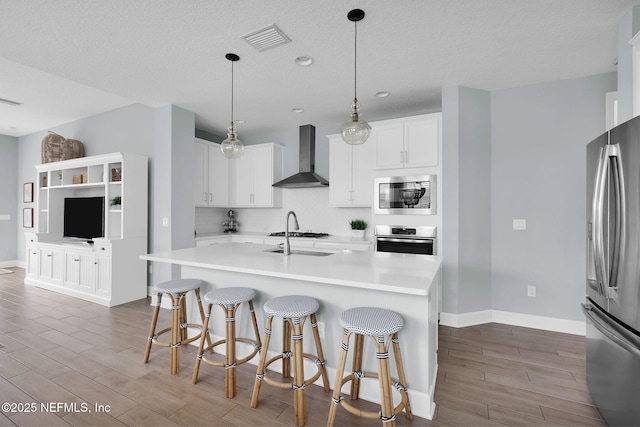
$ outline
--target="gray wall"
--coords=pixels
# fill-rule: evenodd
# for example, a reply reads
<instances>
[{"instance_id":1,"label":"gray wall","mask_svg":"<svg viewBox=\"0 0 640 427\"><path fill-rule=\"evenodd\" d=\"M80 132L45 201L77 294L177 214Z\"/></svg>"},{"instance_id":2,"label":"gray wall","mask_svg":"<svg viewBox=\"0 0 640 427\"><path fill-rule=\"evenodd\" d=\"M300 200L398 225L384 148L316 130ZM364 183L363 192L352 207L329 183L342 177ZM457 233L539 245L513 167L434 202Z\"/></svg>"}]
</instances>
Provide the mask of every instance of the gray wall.
<instances>
[{"instance_id":1,"label":"gray wall","mask_svg":"<svg viewBox=\"0 0 640 427\"><path fill-rule=\"evenodd\" d=\"M10 215L10 220L0 220L0 267L2 267L4 260L8 262L6 266L13 265L13 261L17 260L18 256L16 248L17 244L16 228L22 227L22 210L18 211L18 200L22 202L22 182L18 183L18 138L2 135L0 135L0 215ZM34 207L36 203L32 203L24 206Z\"/></svg>"},{"instance_id":2,"label":"gray wall","mask_svg":"<svg viewBox=\"0 0 640 427\"><path fill-rule=\"evenodd\" d=\"M588 77L534 85L492 92L491 197L492 309L582 321L579 304L585 297L585 223L586 201L585 148L590 141L605 131L605 93L616 90L616 73L610 73ZM527 219L527 231L512 231L512 219ZM537 298L527 297L527 289L529 285L537 287Z\"/></svg>"},{"instance_id":3,"label":"gray wall","mask_svg":"<svg viewBox=\"0 0 640 427\"><path fill-rule=\"evenodd\" d=\"M491 97L490 92L457 86L443 88L443 238L444 265L443 270L443 312L460 313L486 310L491 308L491 205L490 201L491 187L490 177L491 167Z\"/></svg>"}]
</instances>

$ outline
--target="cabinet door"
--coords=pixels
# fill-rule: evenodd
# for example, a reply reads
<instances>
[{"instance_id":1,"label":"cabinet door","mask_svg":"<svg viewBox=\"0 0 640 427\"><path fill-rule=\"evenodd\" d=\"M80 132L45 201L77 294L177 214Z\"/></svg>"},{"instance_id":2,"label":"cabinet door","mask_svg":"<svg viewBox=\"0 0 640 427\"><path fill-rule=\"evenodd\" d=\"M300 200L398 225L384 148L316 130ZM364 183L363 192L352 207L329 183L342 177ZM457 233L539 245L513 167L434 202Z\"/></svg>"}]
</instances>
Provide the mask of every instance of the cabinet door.
<instances>
[{"instance_id":1,"label":"cabinet door","mask_svg":"<svg viewBox=\"0 0 640 427\"><path fill-rule=\"evenodd\" d=\"M26 275L29 277L38 277L38 250L37 245L26 245L26 263L27 261Z\"/></svg>"},{"instance_id":2,"label":"cabinet door","mask_svg":"<svg viewBox=\"0 0 640 427\"><path fill-rule=\"evenodd\" d=\"M45 279L53 284L62 285L64 277L64 251L51 248L40 248L38 259L40 268L39 270L39 274L41 278Z\"/></svg>"},{"instance_id":3,"label":"cabinet door","mask_svg":"<svg viewBox=\"0 0 640 427\"><path fill-rule=\"evenodd\" d=\"M208 206L209 197L208 180L208 146L204 143L196 141L195 144L194 174L195 172L194 185L194 195L195 205L201 207Z\"/></svg>"},{"instance_id":4,"label":"cabinet door","mask_svg":"<svg viewBox=\"0 0 640 427\"><path fill-rule=\"evenodd\" d=\"M252 151L249 147L245 147L244 155L239 158L230 160L231 180L232 180L231 184L232 206L239 207L248 207L252 206L253 196L253 176Z\"/></svg>"},{"instance_id":5,"label":"cabinet door","mask_svg":"<svg viewBox=\"0 0 640 427\"><path fill-rule=\"evenodd\" d=\"M345 207L351 206L353 195L353 187L352 183L353 171L353 151L355 147L344 142L340 136L330 138L330 160L330 184L329 188L330 196L330 203L332 206Z\"/></svg>"},{"instance_id":6,"label":"cabinet door","mask_svg":"<svg viewBox=\"0 0 640 427\"><path fill-rule=\"evenodd\" d=\"M269 145L261 146L252 147L252 169L253 174L252 179L253 183L252 200L252 206L259 207L273 207L273 174L274 162L273 147Z\"/></svg>"},{"instance_id":7,"label":"cabinet door","mask_svg":"<svg viewBox=\"0 0 640 427\"><path fill-rule=\"evenodd\" d=\"M208 185L210 198L209 199L209 206L224 207L229 206L229 159L223 156L219 144L212 144L209 148L209 154Z\"/></svg>"},{"instance_id":8,"label":"cabinet door","mask_svg":"<svg viewBox=\"0 0 640 427\"><path fill-rule=\"evenodd\" d=\"M416 121L407 121L405 124L405 148L406 152L405 167L429 167L438 165L440 132L440 115L436 114Z\"/></svg>"},{"instance_id":9,"label":"cabinet door","mask_svg":"<svg viewBox=\"0 0 640 427\"><path fill-rule=\"evenodd\" d=\"M373 155L374 149L373 144L366 144L352 146L353 160L352 195L352 206L364 207L368 207L372 206L374 188L373 177Z\"/></svg>"},{"instance_id":10,"label":"cabinet door","mask_svg":"<svg viewBox=\"0 0 640 427\"><path fill-rule=\"evenodd\" d=\"M404 126L402 122L396 122L398 123L374 124L372 131L373 141L375 147L374 160L375 169L385 169L402 168L404 159Z\"/></svg>"},{"instance_id":11,"label":"cabinet door","mask_svg":"<svg viewBox=\"0 0 640 427\"><path fill-rule=\"evenodd\" d=\"M92 253L85 253L81 252L67 251L65 254L65 275L64 286L89 293L93 293L94 273L94 258Z\"/></svg>"},{"instance_id":12,"label":"cabinet door","mask_svg":"<svg viewBox=\"0 0 640 427\"><path fill-rule=\"evenodd\" d=\"M95 293L100 296L107 297L111 297L111 256L108 254L95 254L94 261Z\"/></svg>"}]
</instances>

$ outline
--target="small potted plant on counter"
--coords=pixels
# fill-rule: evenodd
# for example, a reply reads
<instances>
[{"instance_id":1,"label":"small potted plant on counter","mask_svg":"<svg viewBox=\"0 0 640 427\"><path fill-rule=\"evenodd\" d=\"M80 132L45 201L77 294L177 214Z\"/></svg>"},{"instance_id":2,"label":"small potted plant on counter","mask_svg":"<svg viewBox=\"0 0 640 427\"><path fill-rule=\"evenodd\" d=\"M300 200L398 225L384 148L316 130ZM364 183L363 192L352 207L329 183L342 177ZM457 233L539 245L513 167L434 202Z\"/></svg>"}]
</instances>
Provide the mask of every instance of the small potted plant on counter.
<instances>
[{"instance_id":1,"label":"small potted plant on counter","mask_svg":"<svg viewBox=\"0 0 640 427\"><path fill-rule=\"evenodd\" d=\"M121 203L121 196L116 196L110 200L110 205L115 207L118 208L120 207Z\"/></svg>"},{"instance_id":2,"label":"small potted plant on counter","mask_svg":"<svg viewBox=\"0 0 640 427\"><path fill-rule=\"evenodd\" d=\"M364 239L365 231L368 225L367 222L361 219L355 219L350 221L350 225L352 232L352 237L362 239Z\"/></svg>"}]
</instances>

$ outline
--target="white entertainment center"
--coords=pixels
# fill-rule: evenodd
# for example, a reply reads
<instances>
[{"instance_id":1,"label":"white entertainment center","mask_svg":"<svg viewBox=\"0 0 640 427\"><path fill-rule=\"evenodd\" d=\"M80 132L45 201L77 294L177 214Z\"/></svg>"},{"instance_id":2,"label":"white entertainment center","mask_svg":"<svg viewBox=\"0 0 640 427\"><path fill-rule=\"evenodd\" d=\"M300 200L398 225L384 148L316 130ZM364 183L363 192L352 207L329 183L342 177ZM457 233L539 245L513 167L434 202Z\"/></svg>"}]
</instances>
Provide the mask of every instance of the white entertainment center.
<instances>
[{"instance_id":1,"label":"white entertainment center","mask_svg":"<svg viewBox=\"0 0 640 427\"><path fill-rule=\"evenodd\" d=\"M33 285L110 307L147 297L146 263L138 258L147 252L148 178L148 158L142 155L127 153L107 154L36 165L37 178L35 186L35 197L36 201L34 231L26 233L26 255L27 267L25 284ZM103 236L91 239L65 238L65 198L104 198L104 205L101 211ZM95 222L101 219L93 217L86 220Z\"/></svg>"}]
</instances>

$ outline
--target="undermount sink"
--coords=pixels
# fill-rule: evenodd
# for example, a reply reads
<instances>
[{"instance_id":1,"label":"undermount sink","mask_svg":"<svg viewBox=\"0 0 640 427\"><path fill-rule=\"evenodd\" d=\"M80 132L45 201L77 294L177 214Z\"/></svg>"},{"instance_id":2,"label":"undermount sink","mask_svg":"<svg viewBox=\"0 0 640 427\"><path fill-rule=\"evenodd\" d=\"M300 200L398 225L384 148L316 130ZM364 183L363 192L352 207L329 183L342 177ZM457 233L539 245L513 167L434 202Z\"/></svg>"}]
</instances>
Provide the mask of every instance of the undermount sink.
<instances>
[{"instance_id":1,"label":"undermount sink","mask_svg":"<svg viewBox=\"0 0 640 427\"><path fill-rule=\"evenodd\" d=\"M321 256L328 256L334 254L331 252L309 251L292 249L290 252L290 255L300 255ZM276 249L269 249L264 251L267 252L278 253L282 254L284 253L284 249L278 248L274 248Z\"/></svg>"}]
</instances>

